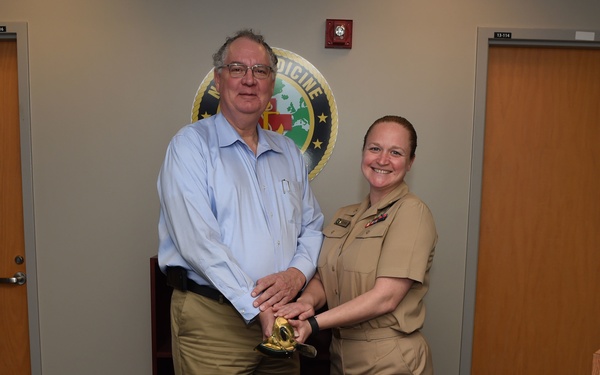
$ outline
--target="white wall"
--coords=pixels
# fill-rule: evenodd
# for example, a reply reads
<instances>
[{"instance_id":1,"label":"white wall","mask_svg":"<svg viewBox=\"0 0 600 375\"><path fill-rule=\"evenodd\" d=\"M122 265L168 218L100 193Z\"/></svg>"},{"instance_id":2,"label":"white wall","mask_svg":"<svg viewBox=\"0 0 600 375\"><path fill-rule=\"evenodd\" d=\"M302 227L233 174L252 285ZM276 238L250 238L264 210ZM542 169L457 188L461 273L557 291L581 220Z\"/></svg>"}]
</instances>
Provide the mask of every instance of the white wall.
<instances>
[{"instance_id":1,"label":"white wall","mask_svg":"<svg viewBox=\"0 0 600 375\"><path fill-rule=\"evenodd\" d=\"M311 184L329 220L337 207L360 200L367 191L359 169L361 139L368 124L383 114L401 114L413 122L419 134L418 157L408 179L411 188L429 204L436 218L440 239L433 268L425 332L432 346L437 375L458 374L463 303L477 27L599 30L600 3L596 0L415 1L405 0L350 1L346 0L256 1L62 0L3 0L0 4L0 22L28 22L34 193L43 375L150 374L150 320L149 257L156 253L158 204L154 182L170 137L190 120L192 103L198 86L211 66L211 54L237 29L250 26L263 33L272 46L293 51L311 62L325 76L335 95L339 113L339 135L331 160ZM354 19L354 41L352 50L323 49L326 18Z\"/></svg>"}]
</instances>

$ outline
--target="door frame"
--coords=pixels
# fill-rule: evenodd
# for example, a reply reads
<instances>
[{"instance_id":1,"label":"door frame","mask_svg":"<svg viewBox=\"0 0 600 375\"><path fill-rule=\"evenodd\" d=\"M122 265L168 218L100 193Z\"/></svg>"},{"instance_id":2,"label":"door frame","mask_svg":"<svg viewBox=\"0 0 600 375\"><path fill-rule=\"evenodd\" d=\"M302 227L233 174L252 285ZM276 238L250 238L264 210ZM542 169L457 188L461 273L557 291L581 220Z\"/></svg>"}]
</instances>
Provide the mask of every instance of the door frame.
<instances>
[{"instance_id":1,"label":"door frame","mask_svg":"<svg viewBox=\"0 0 600 375\"><path fill-rule=\"evenodd\" d=\"M477 42L475 88L470 181L465 276L462 327L459 375L470 375L471 371L475 310L475 306L481 206L486 102L488 59L489 47L494 45L517 46L545 46L580 47L600 48L600 31L563 30L547 29L524 29L505 27L479 27L477 31Z\"/></svg>"},{"instance_id":2,"label":"door frame","mask_svg":"<svg viewBox=\"0 0 600 375\"><path fill-rule=\"evenodd\" d=\"M29 74L27 22L0 22L0 39L16 40L17 48L17 65L20 126L20 142L22 182L25 255L27 262L27 292L28 314L30 357L32 375L41 375L41 356L37 275L37 270L35 236L35 228L32 157L31 136Z\"/></svg>"}]
</instances>

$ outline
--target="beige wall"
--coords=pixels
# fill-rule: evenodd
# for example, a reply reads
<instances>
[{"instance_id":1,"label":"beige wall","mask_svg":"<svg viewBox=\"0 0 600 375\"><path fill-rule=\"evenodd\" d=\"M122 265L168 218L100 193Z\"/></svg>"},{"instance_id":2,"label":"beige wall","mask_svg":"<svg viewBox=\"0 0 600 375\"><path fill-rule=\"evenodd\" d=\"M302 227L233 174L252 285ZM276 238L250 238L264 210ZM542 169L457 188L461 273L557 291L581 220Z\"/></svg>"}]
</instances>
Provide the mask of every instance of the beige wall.
<instances>
[{"instance_id":1,"label":"beige wall","mask_svg":"<svg viewBox=\"0 0 600 375\"><path fill-rule=\"evenodd\" d=\"M150 303L148 258L156 253L158 203L154 183L169 139L182 126L189 122L193 98L211 63L211 55L228 34L241 27L252 27L264 33L272 46L294 51L312 63L325 76L335 95L339 113L339 132L332 158L311 184L329 220L337 207L360 200L367 191L359 169L361 139L367 126L382 114L400 114L411 120L419 132L418 157L408 179L411 188L429 204L436 218L440 238L432 273L432 286L427 299L428 315L424 331L432 346L437 375L458 374L462 324L474 94L477 27L600 30L600 3L596 0L419 1L407 0L348 1L344 0L267 1L133 0L78 1L74 0L3 0L0 4L0 23L22 21L28 23L32 147L42 367L43 375L150 374ZM323 49L325 18L354 19L354 41L352 50Z\"/></svg>"}]
</instances>

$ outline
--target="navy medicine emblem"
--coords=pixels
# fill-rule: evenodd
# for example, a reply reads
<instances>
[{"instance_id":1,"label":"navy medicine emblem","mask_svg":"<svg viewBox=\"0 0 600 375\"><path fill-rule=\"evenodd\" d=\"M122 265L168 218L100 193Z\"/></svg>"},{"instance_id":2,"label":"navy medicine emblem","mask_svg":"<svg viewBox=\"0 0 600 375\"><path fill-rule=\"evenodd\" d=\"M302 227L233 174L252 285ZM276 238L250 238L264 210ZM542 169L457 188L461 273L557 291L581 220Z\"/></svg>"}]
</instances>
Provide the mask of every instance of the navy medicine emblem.
<instances>
[{"instance_id":1,"label":"navy medicine emblem","mask_svg":"<svg viewBox=\"0 0 600 375\"><path fill-rule=\"evenodd\" d=\"M337 136L338 120L337 108L333 94L325 79L315 67L297 54L282 49L272 48L279 60L277 76L273 95L259 122L263 128L281 133L293 140L301 151L308 168L310 181L322 170L332 153ZM219 95L214 84L213 70L211 69L201 83L194 100L192 111L192 122L217 114L219 110Z\"/></svg>"}]
</instances>

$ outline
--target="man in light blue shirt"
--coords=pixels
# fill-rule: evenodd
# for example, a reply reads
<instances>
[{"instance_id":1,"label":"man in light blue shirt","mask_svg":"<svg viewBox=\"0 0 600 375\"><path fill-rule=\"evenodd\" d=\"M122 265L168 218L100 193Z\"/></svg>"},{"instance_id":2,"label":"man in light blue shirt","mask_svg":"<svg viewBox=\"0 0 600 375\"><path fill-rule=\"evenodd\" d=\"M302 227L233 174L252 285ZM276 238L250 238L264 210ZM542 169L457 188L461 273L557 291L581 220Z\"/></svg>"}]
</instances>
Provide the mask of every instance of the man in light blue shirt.
<instances>
[{"instance_id":1,"label":"man in light blue shirt","mask_svg":"<svg viewBox=\"0 0 600 375\"><path fill-rule=\"evenodd\" d=\"M213 57L215 84L220 94L220 113L184 127L171 139L158 180L158 189L161 205L159 225L159 264L175 287L171 304L173 355L176 374L243 373L288 374L298 373L298 358L294 360L267 358L252 349L271 333L274 317L270 307L292 301L314 274L322 240L323 215L309 185L307 169L300 151L292 140L280 134L262 129L257 123L272 95L275 81L277 58L262 37L249 30L243 30L228 40Z\"/></svg>"}]
</instances>

